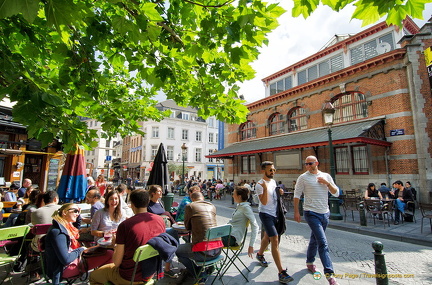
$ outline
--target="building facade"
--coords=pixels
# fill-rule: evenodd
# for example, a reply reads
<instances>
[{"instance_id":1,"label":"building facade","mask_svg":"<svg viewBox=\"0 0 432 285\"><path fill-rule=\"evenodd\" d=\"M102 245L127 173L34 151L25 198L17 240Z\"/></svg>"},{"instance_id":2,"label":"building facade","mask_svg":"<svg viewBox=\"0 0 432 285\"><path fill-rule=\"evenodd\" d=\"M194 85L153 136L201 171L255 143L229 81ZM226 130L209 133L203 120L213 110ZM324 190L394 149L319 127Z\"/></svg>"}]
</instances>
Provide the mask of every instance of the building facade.
<instances>
[{"instance_id":1,"label":"building facade","mask_svg":"<svg viewBox=\"0 0 432 285\"><path fill-rule=\"evenodd\" d=\"M58 142L54 142L48 147L42 148L40 142L34 139L28 138L26 126L14 122L10 103L1 101L0 106L0 187L7 187L11 184L22 185L23 179L27 178L31 179L34 187L43 190L55 190L58 185L65 158Z\"/></svg>"},{"instance_id":2,"label":"building facade","mask_svg":"<svg viewBox=\"0 0 432 285\"><path fill-rule=\"evenodd\" d=\"M101 174L104 175L107 180L112 180L117 176L115 171L114 164L117 158L121 157L122 154L118 152L118 148L116 148L122 140L120 136L116 136L115 138L105 138L103 135L103 131L101 125L101 123L94 119L82 118L83 121L87 123L89 129L96 130L99 137L95 140L99 143L97 147L90 151L85 151L85 156L87 167L87 172L94 178Z\"/></svg>"},{"instance_id":3,"label":"building facade","mask_svg":"<svg viewBox=\"0 0 432 285\"><path fill-rule=\"evenodd\" d=\"M370 182L380 185L383 181L389 185L395 180L410 181L419 192L418 199L426 202L431 200L432 180L431 139L431 91L423 51L431 46L431 21L420 29L407 17L402 28L386 25L383 21L357 34L334 39L330 45L318 52L263 79L265 86L265 98L247 105L250 112L247 121L240 125L229 125L226 129L226 147L207 157L214 158L224 158L228 176L236 181L257 179L261 176L259 166L262 161L273 160L278 171L276 178L289 185L304 171L303 162L308 155L318 156L321 171L330 172L330 156L333 157L337 184L343 189L365 189ZM329 133L323 119L323 107L328 101L335 106L334 122L331 129L333 152L329 153Z\"/></svg>"},{"instance_id":4,"label":"building facade","mask_svg":"<svg viewBox=\"0 0 432 285\"><path fill-rule=\"evenodd\" d=\"M197 110L189 107L181 107L175 104L174 100L167 100L157 104L157 108L162 111L171 110L171 115L159 122L153 121L142 122L142 129L145 134L144 136L135 136L125 137L122 142L122 147L121 166L125 171L123 175L130 175L132 179L136 179L146 182L152 168L152 164L160 144L163 143L166 152L169 167L174 169L171 173L171 179L176 180L180 180L183 173L183 156L185 177L193 177L202 179L223 178L224 172L223 160L215 159L207 159L205 156L214 152L223 147L223 143L219 139L219 129L224 126L212 116L206 120L197 115ZM182 147L184 144L184 157Z\"/></svg>"}]
</instances>

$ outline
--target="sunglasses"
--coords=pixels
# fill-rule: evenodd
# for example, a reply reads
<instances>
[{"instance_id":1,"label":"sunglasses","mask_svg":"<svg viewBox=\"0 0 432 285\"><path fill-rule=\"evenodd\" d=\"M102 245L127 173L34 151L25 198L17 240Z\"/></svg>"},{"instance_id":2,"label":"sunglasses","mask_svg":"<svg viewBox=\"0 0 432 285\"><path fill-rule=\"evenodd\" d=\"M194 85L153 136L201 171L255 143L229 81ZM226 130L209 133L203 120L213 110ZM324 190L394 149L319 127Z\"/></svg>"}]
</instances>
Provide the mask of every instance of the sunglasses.
<instances>
[{"instance_id":1,"label":"sunglasses","mask_svg":"<svg viewBox=\"0 0 432 285\"><path fill-rule=\"evenodd\" d=\"M72 208L71 208L67 210L68 212L79 213L80 213L80 209Z\"/></svg>"},{"instance_id":2,"label":"sunglasses","mask_svg":"<svg viewBox=\"0 0 432 285\"><path fill-rule=\"evenodd\" d=\"M276 169L271 169L268 171L272 172L276 172Z\"/></svg>"},{"instance_id":3,"label":"sunglasses","mask_svg":"<svg viewBox=\"0 0 432 285\"><path fill-rule=\"evenodd\" d=\"M314 162L308 162L304 163L307 167L308 164L310 166L316 163Z\"/></svg>"}]
</instances>

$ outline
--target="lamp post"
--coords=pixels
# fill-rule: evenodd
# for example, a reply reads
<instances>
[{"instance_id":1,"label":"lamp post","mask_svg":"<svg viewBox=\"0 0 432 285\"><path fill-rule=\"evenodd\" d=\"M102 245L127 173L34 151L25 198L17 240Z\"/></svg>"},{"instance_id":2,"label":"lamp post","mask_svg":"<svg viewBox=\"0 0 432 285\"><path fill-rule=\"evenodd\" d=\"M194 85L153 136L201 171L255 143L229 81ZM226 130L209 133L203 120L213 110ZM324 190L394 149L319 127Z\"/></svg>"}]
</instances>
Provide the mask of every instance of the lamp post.
<instances>
[{"instance_id":1,"label":"lamp post","mask_svg":"<svg viewBox=\"0 0 432 285\"><path fill-rule=\"evenodd\" d=\"M181 145L182 153L182 182L183 186L184 187L180 188L180 192L179 194L180 196L184 196L185 195L184 188L186 186L185 183L185 156L187 147L186 146L184 142L182 146Z\"/></svg>"},{"instance_id":2,"label":"lamp post","mask_svg":"<svg viewBox=\"0 0 432 285\"><path fill-rule=\"evenodd\" d=\"M335 167L333 151L332 135L332 131L331 129L334 119L335 108L334 107L331 103L332 102L327 101L324 106L322 111L324 119L324 123L328 126L328 134L329 146L330 166L330 174L334 181L335 183Z\"/></svg>"},{"instance_id":3,"label":"lamp post","mask_svg":"<svg viewBox=\"0 0 432 285\"><path fill-rule=\"evenodd\" d=\"M218 173L219 175L218 170L218 162L216 157L215 159L216 171L215 176L216 182L219 178L219 176ZM217 152L217 148L216 150L215 148L213 152Z\"/></svg>"},{"instance_id":4,"label":"lamp post","mask_svg":"<svg viewBox=\"0 0 432 285\"><path fill-rule=\"evenodd\" d=\"M329 154L330 160L330 174L335 184L336 183L335 178L335 166L333 149L332 136L332 130L331 128L333 124L334 118L335 109L331 102L327 101L324 105L322 110L324 122L328 127ZM342 220L343 218L340 212L339 203L339 198L332 196L329 198L330 210L330 219L335 220Z\"/></svg>"}]
</instances>

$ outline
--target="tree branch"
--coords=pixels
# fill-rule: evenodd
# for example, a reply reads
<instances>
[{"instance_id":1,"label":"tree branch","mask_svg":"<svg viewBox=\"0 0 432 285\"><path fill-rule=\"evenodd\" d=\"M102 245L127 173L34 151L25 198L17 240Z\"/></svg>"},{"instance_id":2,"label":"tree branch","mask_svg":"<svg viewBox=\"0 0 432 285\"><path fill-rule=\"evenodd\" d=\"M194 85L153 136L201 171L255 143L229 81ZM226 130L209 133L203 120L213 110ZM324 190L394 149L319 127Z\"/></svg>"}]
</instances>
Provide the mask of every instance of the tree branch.
<instances>
[{"instance_id":1,"label":"tree branch","mask_svg":"<svg viewBox=\"0 0 432 285\"><path fill-rule=\"evenodd\" d=\"M217 5L206 5L198 3L188 0L184 0L185 2L195 5L200 6L206 8L219 8L224 6L228 4L230 4L234 2L234 0L229 0L221 4Z\"/></svg>"},{"instance_id":2,"label":"tree branch","mask_svg":"<svg viewBox=\"0 0 432 285\"><path fill-rule=\"evenodd\" d=\"M166 30L172 35L174 39L182 45L183 48L184 46L184 44L182 40L176 33L176 32L165 23L163 22L158 22L157 24Z\"/></svg>"}]
</instances>

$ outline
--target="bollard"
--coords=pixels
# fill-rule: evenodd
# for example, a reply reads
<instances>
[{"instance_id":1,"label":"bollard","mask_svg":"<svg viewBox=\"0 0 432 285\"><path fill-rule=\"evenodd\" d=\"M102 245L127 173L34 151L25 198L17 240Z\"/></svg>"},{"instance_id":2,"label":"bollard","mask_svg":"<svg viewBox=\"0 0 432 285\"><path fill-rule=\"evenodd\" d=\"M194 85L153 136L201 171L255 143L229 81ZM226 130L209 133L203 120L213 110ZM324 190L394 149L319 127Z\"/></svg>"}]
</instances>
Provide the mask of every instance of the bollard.
<instances>
[{"instance_id":1,"label":"bollard","mask_svg":"<svg viewBox=\"0 0 432 285\"><path fill-rule=\"evenodd\" d=\"M360 224L362 226L367 226L367 221L366 217L365 208L364 202L360 202L362 203L359 203L359 208Z\"/></svg>"},{"instance_id":2,"label":"bollard","mask_svg":"<svg viewBox=\"0 0 432 285\"><path fill-rule=\"evenodd\" d=\"M375 266L376 284L379 285L388 285L388 278L387 271L384 254L382 252L383 248L383 244L378 241L372 242L372 246L375 251L374 252Z\"/></svg>"}]
</instances>

